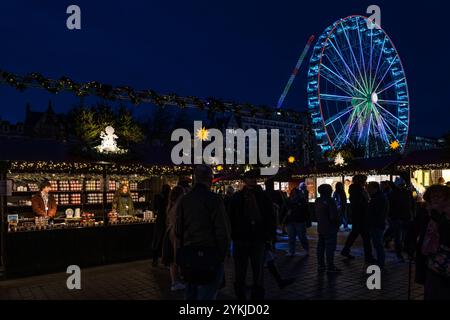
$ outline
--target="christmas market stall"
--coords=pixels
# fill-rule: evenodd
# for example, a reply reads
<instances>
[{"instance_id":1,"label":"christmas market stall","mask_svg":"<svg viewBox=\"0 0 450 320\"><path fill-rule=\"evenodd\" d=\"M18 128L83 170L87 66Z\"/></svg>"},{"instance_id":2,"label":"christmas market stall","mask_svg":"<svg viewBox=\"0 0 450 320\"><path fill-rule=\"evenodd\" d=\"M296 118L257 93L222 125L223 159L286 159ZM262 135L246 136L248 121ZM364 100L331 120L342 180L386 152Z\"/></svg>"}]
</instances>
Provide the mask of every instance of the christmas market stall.
<instances>
[{"instance_id":1,"label":"christmas market stall","mask_svg":"<svg viewBox=\"0 0 450 320\"><path fill-rule=\"evenodd\" d=\"M397 163L397 169L399 170L408 172L410 176L411 182L420 197L429 186L436 184L443 184L450 181L450 149L435 149L433 150L420 150L414 151L407 155Z\"/></svg>"},{"instance_id":2,"label":"christmas market stall","mask_svg":"<svg viewBox=\"0 0 450 320\"><path fill-rule=\"evenodd\" d=\"M290 168L281 172L273 179L278 182L280 188L284 187L288 190L298 187L299 183L304 182L309 192L309 201L313 203L318 196L318 187L323 184L330 184L334 188L338 182L344 183L346 193L354 175L363 174L368 176L368 181L374 181L378 182L385 181L392 181L403 173L394 167L400 156L396 155L374 158L356 158L346 159L338 154L334 160L330 162L324 162L318 163L314 166L302 168Z\"/></svg>"},{"instance_id":3,"label":"christmas market stall","mask_svg":"<svg viewBox=\"0 0 450 320\"><path fill-rule=\"evenodd\" d=\"M29 139L3 139L0 143L2 150L7 150L1 156L1 172L2 188L1 192L2 234L2 260L7 276L11 277L62 271L72 264L84 267L147 258L152 256L152 240L155 217L152 206L153 196L160 191L162 184L169 182L171 176L179 176L188 173L187 167L177 167L160 164L149 164L148 161L134 162L84 160L79 156L72 156L70 143ZM42 185L48 184L50 190L44 201ZM147 160L151 159L151 153L146 149Z\"/></svg>"}]
</instances>

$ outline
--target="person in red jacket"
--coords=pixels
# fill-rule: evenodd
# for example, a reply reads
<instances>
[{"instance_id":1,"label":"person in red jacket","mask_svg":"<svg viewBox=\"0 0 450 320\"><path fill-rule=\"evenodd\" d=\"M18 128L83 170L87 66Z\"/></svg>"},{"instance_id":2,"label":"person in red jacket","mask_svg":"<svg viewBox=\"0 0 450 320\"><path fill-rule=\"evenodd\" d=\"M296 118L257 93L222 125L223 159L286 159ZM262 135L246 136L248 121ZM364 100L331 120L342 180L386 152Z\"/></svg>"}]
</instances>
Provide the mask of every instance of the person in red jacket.
<instances>
[{"instance_id":1,"label":"person in red jacket","mask_svg":"<svg viewBox=\"0 0 450 320\"><path fill-rule=\"evenodd\" d=\"M40 186L40 191L32 197L32 209L35 215L42 217L47 217L51 218L55 216L57 211L57 204L54 195L50 194L51 188L51 184L47 181L43 181Z\"/></svg>"}]
</instances>

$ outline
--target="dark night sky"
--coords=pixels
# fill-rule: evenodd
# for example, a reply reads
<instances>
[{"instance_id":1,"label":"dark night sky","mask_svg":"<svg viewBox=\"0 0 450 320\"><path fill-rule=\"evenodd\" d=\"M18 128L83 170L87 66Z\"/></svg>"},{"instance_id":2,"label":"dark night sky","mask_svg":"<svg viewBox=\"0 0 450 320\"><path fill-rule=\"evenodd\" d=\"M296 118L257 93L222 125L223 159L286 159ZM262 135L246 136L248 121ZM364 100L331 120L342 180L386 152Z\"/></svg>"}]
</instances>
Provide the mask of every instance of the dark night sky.
<instances>
[{"instance_id":1,"label":"dark night sky","mask_svg":"<svg viewBox=\"0 0 450 320\"><path fill-rule=\"evenodd\" d=\"M1 43L0 68L20 74L36 71L50 77L68 76L78 82L95 80L116 85L129 85L141 89L152 88L160 92L209 97L274 106L300 53L311 34L319 35L329 25L338 19L353 14L365 14L368 4L378 4L382 11L382 26L392 39L402 58L409 84L411 104L411 128L414 135L438 136L449 130L450 105L446 98L450 90L450 42L448 38L448 9L445 1L429 0L420 4L408 1L270 1L253 0L141 1L134 0L120 1L52 1L48 0L32 1L1 1L0 8L0 39ZM15 122L23 120L25 103L29 101L36 110L45 109L49 99L53 99L55 110L66 112L78 99L67 93L56 97L35 88L22 93L1 85L0 90L1 117ZM300 110L306 109L306 62L290 93L285 105ZM82 12L82 31L69 31L66 27L66 7L71 4L80 5ZM138 114L146 112L151 106L139 106Z\"/></svg>"}]
</instances>

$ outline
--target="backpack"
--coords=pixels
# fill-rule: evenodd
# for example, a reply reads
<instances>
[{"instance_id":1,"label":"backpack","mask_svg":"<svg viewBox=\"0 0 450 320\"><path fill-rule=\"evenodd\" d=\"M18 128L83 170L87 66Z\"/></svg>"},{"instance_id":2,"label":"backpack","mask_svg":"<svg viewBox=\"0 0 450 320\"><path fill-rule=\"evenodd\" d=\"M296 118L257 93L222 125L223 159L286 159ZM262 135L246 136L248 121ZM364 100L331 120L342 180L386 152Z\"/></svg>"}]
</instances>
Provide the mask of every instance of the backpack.
<instances>
[{"instance_id":1,"label":"backpack","mask_svg":"<svg viewBox=\"0 0 450 320\"><path fill-rule=\"evenodd\" d=\"M180 227L181 225L180 236L180 248L177 249L177 253L176 262L179 267L184 278L187 282L196 285L203 285L211 283L217 275L217 271L222 263L218 248L217 246L213 247L195 246L184 246L184 210L179 218L181 219ZM215 239L215 234L212 221L211 222L211 227ZM208 208L208 212L211 212L211 208Z\"/></svg>"},{"instance_id":2,"label":"backpack","mask_svg":"<svg viewBox=\"0 0 450 320\"><path fill-rule=\"evenodd\" d=\"M243 193L243 200L244 208L243 213L251 229L255 229L257 225L261 223L262 219L262 217L254 192L249 190L245 190Z\"/></svg>"}]
</instances>

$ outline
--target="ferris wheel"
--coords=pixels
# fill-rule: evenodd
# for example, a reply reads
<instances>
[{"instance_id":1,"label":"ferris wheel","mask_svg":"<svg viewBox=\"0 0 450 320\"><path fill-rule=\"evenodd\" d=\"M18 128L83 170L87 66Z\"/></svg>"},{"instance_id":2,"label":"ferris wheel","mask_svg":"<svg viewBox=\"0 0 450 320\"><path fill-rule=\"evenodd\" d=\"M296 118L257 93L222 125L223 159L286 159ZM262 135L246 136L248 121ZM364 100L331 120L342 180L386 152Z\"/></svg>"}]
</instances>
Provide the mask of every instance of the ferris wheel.
<instances>
[{"instance_id":1,"label":"ferris wheel","mask_svg":"<svg viewBox=\"0 0 450 320\"><path fill-rule=\"evenodd\" d=\"M394 44L385 32L367 18L362 16L351 16L339 20L327 28L319 38L313 50L309 66L307 90L308 94L308 104L312 121L312 125L317 141L323 152L350 146L364 150L365 158L381 155L392 149L405 150L409 129L409 98L407 81L401 61Z\"/></svg>"}]
</instances>

